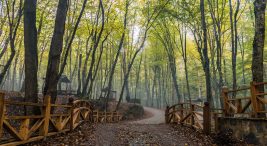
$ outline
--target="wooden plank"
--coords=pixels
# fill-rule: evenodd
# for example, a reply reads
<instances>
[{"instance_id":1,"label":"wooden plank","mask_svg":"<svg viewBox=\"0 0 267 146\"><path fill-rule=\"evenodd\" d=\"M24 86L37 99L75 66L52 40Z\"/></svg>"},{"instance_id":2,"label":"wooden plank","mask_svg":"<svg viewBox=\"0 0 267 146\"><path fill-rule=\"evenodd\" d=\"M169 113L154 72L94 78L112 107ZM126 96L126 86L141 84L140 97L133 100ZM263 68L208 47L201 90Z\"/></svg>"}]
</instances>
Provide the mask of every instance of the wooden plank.
<instances>
[{"instance_id":1,"label":"wooden plank","mask_svg":"<svg viewBox=\"0 0 267 146\"><path fill-rule=\"evenodd\" d=\"M259 108L258 105L259 107L258 103L256 93L257 95L258 91L255 86L256 83L255 82L251 82L250 84L251 90L251 97L252 107L255 115L259 110Z\"/></svg>"},{"instance_id":2,"label":"wooden plank","mask_svg":"<svg viewBox=\"0 0 267 146\"><path fill-rule=\"evenodd\" d=\"M74 124L78 121L76 120L80 120L78 118L80 115L80 111L75 111L77 112L73 113L73 124ZM74 125L74 127L75 127L75 126Z\"/></svg>"},{"instance_id":3,"label":"wooden plank","mask_svg":"<svg viewBox=\"0 0 267 146\"><path fill-rule=\"evenodd\" d=\"M64 105L56 104L51 104L51 107L58 107L67 108L71 108L73 106L68 105Z\"/></svg>"},{"instance_id":4,"label":"wooden plank","mask_svg":"<svg viewBox=\"0 0 267 146\"><path fill-rule=\"evenodd\" d=\"M253 84L256 86L263 85L267 84L267 82L260 82Z\"/></svg>"},{"instance_id":5,"label":"wooden plank","mask_svg":"<svg viewBox=\"0 0 267 146\"><path fill-rule=\"evenodd\" d=\"M6 129L14 138L21 140L23 140L23 138L16 130L16 129L11 126L8 121L4 120L4 122L3 122Z\"/></svg>"},{"instance_id":6,"label":"wooden plank","mask_svg":"<svg viewBox=\"0 0 267 146\"><path fill-rule=\"evenodd\" d=\"M222 90L222 95L224 102L224 108L225 116L228 116L230 108L228 102L229 97L228 96L228 88L227 87L223 87Z\"/></svg>"},{"instance_id":7,"label":"wooden plank","mask_svg":"<svg viewBox=\"0 0 267 146\"><path fill-rule=\"evenodd\" d=\"M228 103L229 107L234 110L235 114L237 111L237 107L231 103L229 101Z\"/></svg>"},{"instance_id":8,"label":"wooden plank","mask_svg":"<svg viewBox=\"0 0 267 146\"><path fill-rule=\"evenodd\" d=\"M30 119L27 119L23 120L21 125L19 129L19 134L22 138L22 141L27 140L28 140L29 136L28 138L29 134L29 129Z\"/></svg>"},{"instance_id":9,"label":"wooden plank","mask_svg":"<svg viewBox=\"0 0 267 146\"><path fill-rule=\"evenodd\" d=\"M10 101L9 100L5 102L7 103L5 104L10 105L14 105L27 106L34 106L43 107L44 105L40 103L25 102L24 102Z\"/></svg>"},{"instance_id":10,"label":"wooden plank","mask_svg":"<svg viewBox=\"0 0 267 146\"><path fill-rule=\"evenodd\" d=\"M262 103L267 104L267 99L261 97L257 97L257 99L261 101Z\"/></svg>"},{"instance_id":11,"label":"wooden plank","mask_svg":"<svg viewBox=\"0 0 267 146\"><path fill-rule=\"evenodd\" d=\"M203 129L203 123L201 123L201 122L197 116L195 112L193 115L195 118L195 120L198 125L200 129Z\"/></svg>"},{"instance_id":12,"label":"wooden plank","mask_svg":"<svg viewBox=\"0 0 267 146\"><path fill-rule=\"evenodd\" d=\"M53 114L49 116L54 117L62 117L60 116L64 117L67 117L71 115L69 114Z\"/></svg>"},{"instance_id":13,"label":"wooden plank","mask_svg":"<svg viewBox=\"0 0 267 146\"><path fill-rule=\"evenodd\" d=\"M45 96L44 99L44 105L45 105L43 109L44 121L42 128L40 130L40 134L43 136L47 136L49 128L50 115L51 109L51 104L50 106L51 102L51 97L49 96Z\"/></svg>"},{"instance_id":14,"label":"wooden plank","mask_svg":"<svg viewBox=\"0 0 267 146\"><path fill-rule=\"evenodd\" d=\"M57 129L58 127L58 131L61 131L63 126L62 123L62 116L59 117L55 120L56 124L55 122Z\"/></svg>"},{"instance_id":15,"label":"wooden plank","mask_svg":"<svg viewBox=\"0 0 267 146\"><path fill-rule=\"evenodd\" d=\"M66 118L65 118L62 123L62 129L64 129L67 124L70 120L70 117Z\"/></svg>"},{"instance_id":16,"label":"wooden plank","mask_svg":"<svg viewBox=\"0 0 267 146\"><path fill-rule=\"evenodd\" d=\"M40 119L45 117L42 115L33 115L31 116L6 116L5 119L16 120L30 119Z\"/></svg>"},{"instance_id":17,"label":"wooden plank","mask_svg":"<svg viewBox=\"0 0 267 146\"><path fill-rule=\"evenodd\" d=\"M239 99L236 101L237 113L241 113L242 111L242 103L241 99Z\"/></svg>"},{"instance_id":18,"label":"wooden plank","mask_svg":"<svg viewBox=\"0 0 267 146\"><path fill-rule=\"evenodd\" d=\"M44 121L44 119L40 119L36 122L35 123L31 128L29 131L29 138L30 136L30 135L40 128L41 124L42 125Z\"/></svg>"},{"instance_id":19,"label":"wooden plank","mask_svg":"<svg viewBox=\"0 0 267 146\"><path fill-rule=\"evenodd\" d=\"M58 133L59 131L60 133L60 126L59 128L54 119L50 118L49 121L50 119L50 123L52 123L52 125Z\"/></svg>"},{"instance_id":20,"label":"wooden plank","mask_svg":"<svg viewBox=\"0 0 267 146\"><path fill-rule=\"evenodd\" d=\"M267 92L263 93L257 93L256 96L263 96L267 95Z\"/></svg>"},{"instance_id":21,"label":"wooden plank","mask_svg":"<svg viewBox=\"0 0 267 146\"><path fill-rule=\"evenodd\" d=\"M175 113L173 117L176 117L177 118L177 122L181 120L181 118L179 114L177 113Z\"/></svg>"},{"instance_id":22,"label":"wooden plank","mask_svg":"<svg viewBox=\"0 0 267 146\"><path fill-rule=\"evenodd\" d=\"M243 87L245 88L241 88L234 90L228 90L228 93L235 92L244 91L245 90L249 90L251 88L249 87Z\"/></svg>"},{"instance_id":23,"label":"wooden plank","mask_svg":"<svg viewBox=\"0 0 267 146\"><path fill-rule=\"evenodd\" d=\"M185 116L185 117L180 120L180 123L182 123L189 118L192 114L192 112L190 112L190 113Z\"/></svg>"},{"instance_id":24,"label":"wooden plank","mask_svg":"<svg viewBox=\"0 0 267 146\"><path fill-rule=\"evenodd\" d=\"M89 115L93 114L89 103L84 101L78 103L77 106L81 106L77 108L75 108L75 112L74 113L73 106L67 105L52 105L52 106L59 107L71 107L69 114L56 114L50 115L51 110L51 103L50 104L51 99L49 95L44 98L44 104L42 104L43 109L42 111L42 115L38 116L11 116L4 118L2 118L4 127L14 137L21 141L17 141L9 143L6 145L11 145L24 144L33 141L39 140L44 138L44 137L53 135L67 131L71 130L69 129L64 129L69 121L72 123L70 120L71 118L74 123L73 128L74 129L86 120L88 119ZM19 120L23 120L18 132L16 129L9 124L8 119ZM114 114L118 114L118 118L120 116L118 113L110 112L106 112L101 115L109 122L113 122ZM22 102L23 103L16 102L8 102L13 104L22 105L31 106L38 105L34 103L30 103ZM48 131L50 120L52 124L58 131L56 132L50 132ZM40 128L40 136L38 136L31 138L32 133L33 133ZM38 119L31 128L30 127L30 119ZM52 117L56 117L57 118L56 123L52 118ZM4 114L1 114L1 116L4 116ZM3 100L2 99L4 105L4 98ZM4 112L4 108L2 111ZM5 106L0 106L3 107Z\"/></svg>"},{"instance_id":25,"label":"wooden plank","mask_svg":"<svg viewBox=\"0 0 267 146\"><path fill-rule=\"evenodd\" d=\"M191 125L194 125L195 121L194 119L194 115L193 112L195 111L195 107L193 103L191 106L191 114L192 112L191 117L191 122L190 120Z\"/></svg>"},{"instance_id":26,"label":"wooden plank","mask_svg":"<svg viewBox=\"0 0 267 146\"><path fill-rule=\"evenodd\" d=\"M241 100L250 100L251 98L251 96L247 97L241 97L233 99L228 99L228 101L232 101Z\"/></svg>"},{"instance_id":27,"label":"wooden plank","mask_svg":"<svg viewBox=\"0 0 267 146\"><path fill-rule=\"evenodd\" d=\"M251 100L249 100L245 105L241 112L242 113L244 113L246 110L251 104Z\"/></svg>"}]
</instances>

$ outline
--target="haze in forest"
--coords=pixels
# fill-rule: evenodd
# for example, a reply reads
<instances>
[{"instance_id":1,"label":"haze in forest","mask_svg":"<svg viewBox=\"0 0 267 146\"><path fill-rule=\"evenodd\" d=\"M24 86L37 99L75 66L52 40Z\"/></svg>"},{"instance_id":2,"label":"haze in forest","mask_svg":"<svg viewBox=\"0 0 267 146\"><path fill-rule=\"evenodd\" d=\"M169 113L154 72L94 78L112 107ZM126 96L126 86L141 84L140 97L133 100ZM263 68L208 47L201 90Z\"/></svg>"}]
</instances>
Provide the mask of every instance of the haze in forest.
<instances>
[{"instance_id":1,"label":"haze in forest","mask_svg":"<svg viewBox=\"0 0 267 146\"><path fill-rule=\"evenodd\" d=\"M266 79L266 56L264 44L267 39L256 38L255 34L259 36L266 34L261 29L259 24L265 21L264 17L255 17L254 12L264 13L262 7L254 7L253 1L247 0L206 0L205 2L192 0L108 0L102 1L82 0L58 1L44 0L38 1L24 0L1 0L0 5L1 16L0 27L1 31L0 36L0 76L1 90L25 92L25 97L32 101L37 101L37 94L48 94L52 96L54 102L59 91L65 91L84 99L98 99L102 97L111 97L123 102L139 102L146 106L161 108L180 102L198 102L202 104L206 101L210 101L214 107L222 107L220 95L222 87L227 87L235 89L247 85L252 81L258 81ZM252 73L253 66L258 66L254 68L262 73L259 77ZM259 45L253 46L253 42Z\"/></svg>"}]
</instances>

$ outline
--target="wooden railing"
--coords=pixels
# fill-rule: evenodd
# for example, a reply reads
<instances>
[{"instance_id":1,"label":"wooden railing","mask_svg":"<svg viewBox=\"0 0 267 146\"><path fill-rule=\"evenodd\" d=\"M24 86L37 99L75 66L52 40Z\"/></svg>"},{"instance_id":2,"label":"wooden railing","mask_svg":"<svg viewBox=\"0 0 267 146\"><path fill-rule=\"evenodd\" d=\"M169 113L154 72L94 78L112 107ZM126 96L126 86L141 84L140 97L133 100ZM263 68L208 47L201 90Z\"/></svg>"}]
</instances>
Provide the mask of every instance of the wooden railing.
<instances>
[{"instance_id":1,"label":"wooden railing","mask_svg":"<svg viewBox=\"0 0 267 146\"><path fill-rule=\"evenodd\" d=\"M191 126L195 128L203 130L206 134L209 134L210 132L211 124L211 120L209 103L206 102L204 105L205 106L201 106L196 104L184 103L176 104L170 107L167 107L166 111L165 112L165 117L166 123L175 123L187 125Z\"/></svg>"},{"instance_id":2,"label":"wooden railing","mask_svg":"<svg viewBox=\"0 0 267 146\"><path fill-rule=\"evenodd\" d=\"M247 87L234 90L228 90L227 88L223 88L222 92L222 96L224 100L224 112L225 116L234 116L243 115L249 117L256 117L260 114L264 114L267 113L267 110L264 108L267 103L267 99L265 97L267 94L267 92L263 91L260 91L260 85L264 90L264 86L267 85L267 82L257 83L252 81L249 87Z\"/></svg>"},{"instance_id":3,"label":"wooden railing","mask_svg":"<svg viewBox=\"0 0 267 146\"><path fill-rule=\"evenodd\" d=\"M93 117L93 121L96 123L112 123L117 122L122 120L122 115L120 113L116 112L102 112L97 110L95 111L94 112Z\"/></svg>"},{"instance_id":4,"label":"wooden railing","mask_svg":"<svg viewBox=\"0 0 267 146\"><path fill-rule=\"evenodd\" d=\"M51 104L50 100L51 100L50 96L45 96L43 102L43 103L18 102L17 102L4 99L4 93L0 93L0 146L13 145L18 145L26 143L43 139L48 136L51 136L56 134L73 130L78 126L85 121L89 121L91 116L92 119L93 111L92 107L89 102L78 100L65 105ZM41 115L13 115L6 110L11 106L34 107L38 107L41 111ZM60 111L58 114L55 110L60 109ZM51 110L52 108L56 113L52 113Z\"/></svg>"}]
</instances>

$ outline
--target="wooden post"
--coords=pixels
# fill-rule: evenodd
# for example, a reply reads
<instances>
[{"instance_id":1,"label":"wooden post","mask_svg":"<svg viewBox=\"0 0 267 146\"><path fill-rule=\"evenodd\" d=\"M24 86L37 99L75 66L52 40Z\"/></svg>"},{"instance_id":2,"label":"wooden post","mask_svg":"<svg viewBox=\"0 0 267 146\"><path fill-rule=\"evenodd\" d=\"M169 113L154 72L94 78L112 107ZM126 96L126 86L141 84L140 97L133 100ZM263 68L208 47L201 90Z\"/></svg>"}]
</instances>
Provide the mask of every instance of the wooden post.
<instances>
[{"instance_id":1,"label":"wooden post","mask_svg":"<svg viewBox=\"0 0 267 146\"><path fill-rule=\"evenodd\" d=\"M3 122L5 118L5 103L4 98L5 94L4 93L0 93L0 139L2 137L3 131Z\"/></svg>"},{"instance_id":2,"label":"wooden post","mask_svg":"<svg viewBox=\"0 0 267 146\"><path fill-rule=\"evenodd\" d=\"M169 106L167 106L165 110L165 123L168 124L169 122Z\"/></svg>"},{"instance_id":3,"label":"wooden post","mask_svg":"<svg viewBox=\"0 0 267 146\"><path fill-rule=\"evenodd\" d=\"M107 111L105 111L104 122L107 123Z\"/></svg>"},{"instance_id":4,"label":"wooden post","mask_svg":"<svg viewBox=\"0 0 267 146\"><path fill-rule=\"evenodd\" d=\"M195 123L194 118L194 114L195 108L194 104L189 105L191 106L191 125L192 127Z\"/></svg>"},{"instance_id":5,"label":"wooden post","mask_svg":"<svg viewBox=\"0 0 267 146\"><path fill-rule=\"evenodd\" d=\"M242 103L241 99L237 99L236 101L237 113L241 113L242 111Z\"/></svg>"},{"instance_id":6,"label":"wooden post","mask_svg":"<svg viewBox=\"0 0 267 146\"><path fill-rule=\"evenodd\" d=\"M217 113L213 113L214 124L215 128L215 132L217 132L219 128L218 125L218 114Z\"/></svg>"},{"instance_id":7,"label":"wooden post","mask_svg":"<svg viewBox=\"0 0 267 146\"><path fill-rule=\"evenodd\" d=\"M255 84L255 82L251 82L250 84L251 96L251 102L253 111L251 112L253 112L252 115L256 117L259 110L259 106L261 105L258 104L257 95L255 95L259 93L259 92L256 87Z\"/></svg>"},{"instance_id":8,"label":"wooden post","mask_svg":"<svg viewBox=\"0 0 267 146\"><path fill-rule=\"evenodd\" d=\"M184 108L183 110L183 104L181 104L181 109L180 113L181 115L180 116L182 120L184 117L184 110L183 112ZM181 122L179 121L178 121L179 123Z\"/></svg>"},{"instance_id":9,"label":"wooden post","mask_svg":"<svg viewBox=\"0 0 267 146\"><path fill-rule=\"evenodd\" d=\"M30 123L30 119L27 119L23 120L21 125L19 129L19 133L23 139L24 140L28 140L29 138L29 133L30 129L29 131Z\"/></svg>"},{"instance_id":10,"label":"wooden post","mask_svg":"<svg viewBox=\"0 0 267 146\"><path fill-rule=\"evenodd\" d=\"M224 115L227 116L229 115L229 110L230 108L228 102L228 88L224 86L222 89L222 95L224 102Z\"/></svg>"},{"instance_id":11,"label":"wooden post","mask_svg":"<svg viewBox=\"0 0 267 146\"><path fill-rule=\"evenodd\" d=\"M50 118L51 114L50 116L51 108L51 97L49 96L45 96L44 99L44 105L43 110L44 122L40 132L41 135L46 136L48 135L49 125Z\"/></svg>"},{"instance_id":12,"label":"wooden post","mask_svg":"<svg viewBox=\"0 0 267 146\"><path fill-rule=\"evenodd\" d=\"M73 98L69 98L69 103L68 104L73 107L70 108L70 114L69 112L70 116L70 121L69 119L70 123L70 131L73 131L74 129L74 119L73 118L74 114L73 116L74 112L74 99Z\"/></svg>"},{"instance_id":13,"label":"wooden post","mask_svg":"<svg viewBox=\"0 0 267 146\"><path fill-rule=\"evenodd\" d=\"M210 106L208 102L206 102L204 103L203 114L203 130L205 134L210 134L211 128L211 121L210 110Z\"/></svg>"},{"instance_id":14,"label":"wooden post","mask_svg":"<svg viewBox=\"0 0 267 146\"><path fill-rule=\"evenodd\" d=\"M98 123L99 119L99 112L100 111L96 110L96 123Z\"/></svg>"}]
</instances>

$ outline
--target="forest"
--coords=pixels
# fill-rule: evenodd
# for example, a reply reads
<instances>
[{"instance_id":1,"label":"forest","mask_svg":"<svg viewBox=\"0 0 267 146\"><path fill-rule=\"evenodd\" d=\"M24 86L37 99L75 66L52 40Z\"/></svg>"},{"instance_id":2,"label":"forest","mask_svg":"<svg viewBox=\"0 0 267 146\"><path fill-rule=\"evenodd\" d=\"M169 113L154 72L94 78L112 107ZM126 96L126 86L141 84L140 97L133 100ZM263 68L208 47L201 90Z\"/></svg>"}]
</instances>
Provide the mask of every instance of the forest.
<instances>
[{"instance_id":1,"label":"forest","mask_svg":"<svg viewBox=\"0 0 267 146\"><path fill-rule=\"evenodd\" d=\"M119 102L135 102L140 101L143 105L158 108L163 108L178 102L197 101L209 101L213 107L222 107L221 89L226 86L230 89L236 89L250 84L251 81L262 82L267 76L266 70L267 66L266 62L267 58L265 43L265 16L266 0L260 0L135 0L32 0L0 0L0 90L15 91L25 92L25 101L38 102L38 94L51 95L53 103L55 102L59 90L65 89L83 99L98 99L102 97L110 97L116 90L116 97ZM62 77L67 78L67 84L59 87ZM104 89L108 92L101 94Z\"/></svg>"},{"instance_id":2,"label":"forest","mask_svg":"<svg viewBox=\"0 0 267 146\"><path fill-rule=\"evenodd\" d=\"M0 0L0 146L12 145L41 146L47 145L66 146L123 146L127 145L140 146L144 145L163 146L177 145L182 146L238 146L267 145L267 77L266 30L266 0Z\"/></svg>"}]
</instances>

